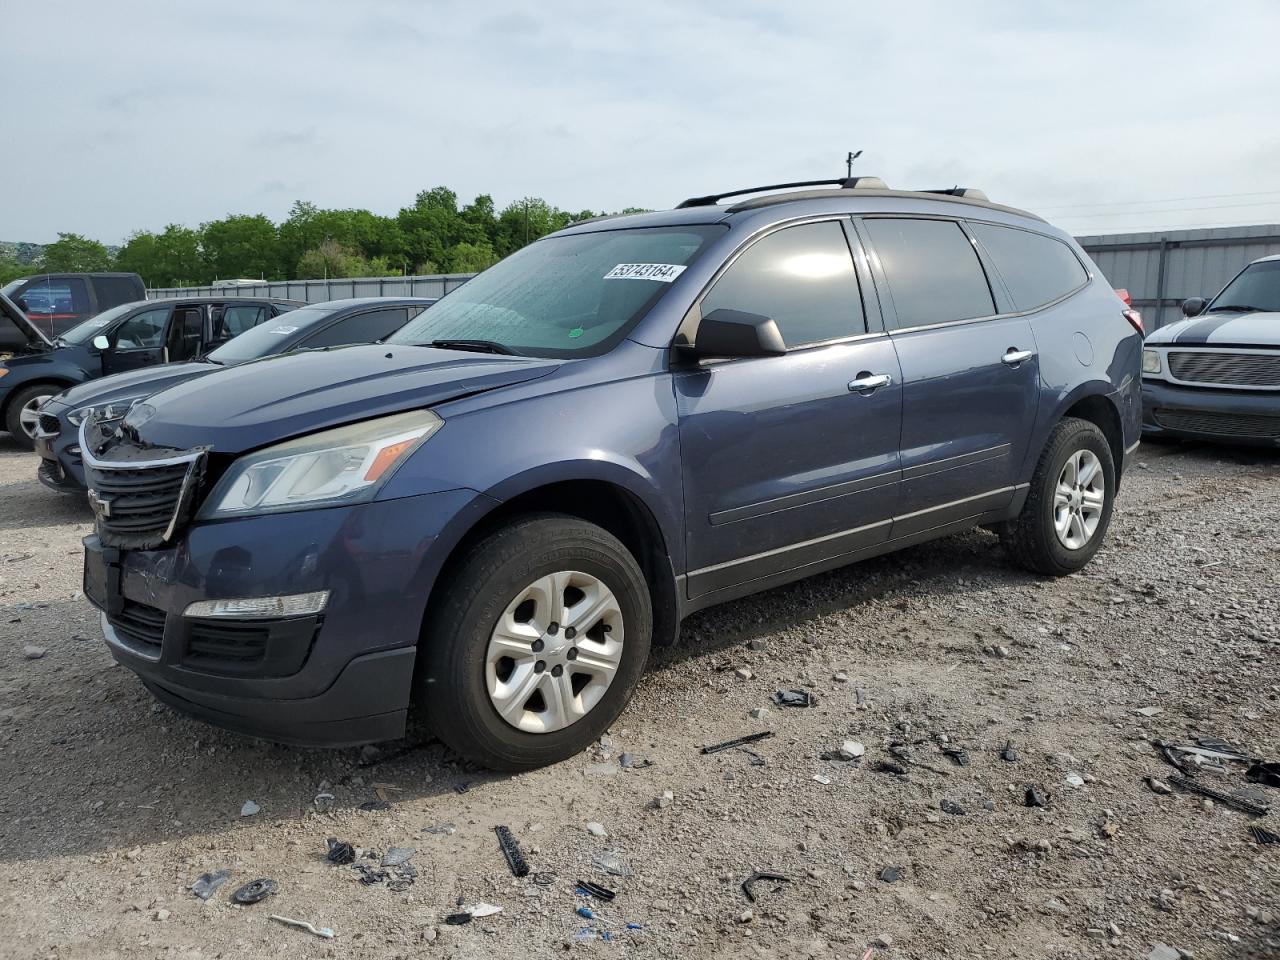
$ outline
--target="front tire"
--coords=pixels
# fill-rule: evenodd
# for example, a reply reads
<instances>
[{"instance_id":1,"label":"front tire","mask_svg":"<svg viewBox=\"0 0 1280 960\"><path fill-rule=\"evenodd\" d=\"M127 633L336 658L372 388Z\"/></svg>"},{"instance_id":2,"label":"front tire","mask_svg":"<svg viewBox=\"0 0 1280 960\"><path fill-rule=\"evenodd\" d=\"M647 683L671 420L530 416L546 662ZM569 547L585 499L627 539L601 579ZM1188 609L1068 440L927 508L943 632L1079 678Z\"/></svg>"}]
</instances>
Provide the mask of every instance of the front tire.
<instances>
[{"instance_id":1,"label":"front tire","mask_svg":"<svg viewBox=\"0 0 1280 960\"><path fill-rule=\"evenodd\" d=\"M1099 428L1089 421L1065 417L1053 430L1037 464L1026 501L1018 518L1004 525L1000 535L1002 543L1016 563L1030 571L1061 577L1082 569L1099 549L1109 526L1116 488L1115 466L1109 443Z\"/></svg>"},{"instance_id":2,"label":"front tire","mask_svg":"<svg viewBox=\"0 0 1280 960\"><path fill-rule=\"evenodd\" d=\"M420 655L423 661L417 693L429 726L440 739L468 760L502 772L528 770L567 759L597 740L626 706L643 671L652 638L652 605L645 577L630 551L606 530L576 518L554 513L524 517L476 542L437 587L438 599L429 610Z\"/></svg>"},{"instance_id":3,"label":"front tire","mask_svg":"<svg viewBox=\"0 0 1280 960\"><path fill-rule=\"evenodd\" d=\"M29 450L34 449L35 433L38 420L38 406L59 392L63 388L50 384L32 384L15 392L7 408L5 419L5 427L15 441L23 448Z\"/></svg>"}]
</instances>

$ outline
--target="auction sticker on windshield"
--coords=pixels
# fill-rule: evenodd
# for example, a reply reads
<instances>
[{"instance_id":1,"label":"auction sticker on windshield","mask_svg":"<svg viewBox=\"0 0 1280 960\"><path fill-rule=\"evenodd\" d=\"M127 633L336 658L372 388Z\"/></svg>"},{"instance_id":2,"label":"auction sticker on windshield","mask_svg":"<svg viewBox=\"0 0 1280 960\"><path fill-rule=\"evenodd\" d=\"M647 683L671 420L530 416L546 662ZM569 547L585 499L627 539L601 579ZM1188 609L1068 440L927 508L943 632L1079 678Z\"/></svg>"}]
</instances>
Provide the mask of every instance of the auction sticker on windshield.
<instances>
[{"instance_id":1,"label":"auction sticker on windshield","mask_svg":"<svg viewBox=\"0 0 1280 960\"><path fill-rule=\"evenodd\" d=\"M603 279L643 279L669 283L673 281L686 269L686 265L647 263L627 263L617 265L605 275Z\"/></svg>"},{"instance_id":2,"label":"auction sticker on windshield","mask_svg":"<svg viewBox=\"0 0 1280 960\"><path fill-rule=\"evenodd\" d=\"M298 328L294 326L283 325L268 331L270 334L281 335L286 335L294 333Z\"/></svg>"}]
</instances>

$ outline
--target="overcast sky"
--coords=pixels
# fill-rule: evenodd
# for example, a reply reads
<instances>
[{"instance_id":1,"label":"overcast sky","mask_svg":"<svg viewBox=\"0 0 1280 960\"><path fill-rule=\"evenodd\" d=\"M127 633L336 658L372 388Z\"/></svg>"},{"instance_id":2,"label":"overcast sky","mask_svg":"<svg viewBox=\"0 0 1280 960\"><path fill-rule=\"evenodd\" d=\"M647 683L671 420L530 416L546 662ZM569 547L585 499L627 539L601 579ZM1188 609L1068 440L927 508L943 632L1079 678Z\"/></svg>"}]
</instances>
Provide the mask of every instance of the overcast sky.
<instances>
[{"instance_id":1,"label":"overcast sky","mask_svg":"<svg viewBox=\"0 0 1280 960\"><path fill-rule=\"evenodd\" d=\"M994 199L1033 209L1077 234L1139 228L1280 221L1280 3L1166 0L1045 5L1020 1L910 3L646 0L642 3L382 0L294 0L145 3L128 0L3 0L6 143L1 155L0 239L48 242L66 230L118 244L132 231L261 211L279 221L295 199L391 214L433 184L451 186L464 202L487 191L500 206L530 194L571 210L669 206L684 196L771 182L842 175L846 150L864 149L855 171L880 175L895 187L979 186Z\"/></svg>"}]
</instances>

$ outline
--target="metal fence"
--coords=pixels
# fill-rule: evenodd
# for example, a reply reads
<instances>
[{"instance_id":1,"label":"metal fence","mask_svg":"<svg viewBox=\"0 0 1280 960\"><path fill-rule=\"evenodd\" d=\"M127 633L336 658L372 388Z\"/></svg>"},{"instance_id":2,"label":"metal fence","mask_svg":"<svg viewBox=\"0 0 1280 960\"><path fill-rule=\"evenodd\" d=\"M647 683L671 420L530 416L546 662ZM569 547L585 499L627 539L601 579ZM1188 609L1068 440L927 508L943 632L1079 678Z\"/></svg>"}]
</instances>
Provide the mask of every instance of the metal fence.
<instances>
[{"instance_id":1,"label":"metal fence","mask_svg":"<svg viewBox=\"0 0 1280 960\"><path fill-rule=\"evenodd\" d=\"M1188 297L1214 295L1243 267L1259 257L1280 253L1280 224L1141 233L1086 236L1077 238L1112 286L1128 289L1149 330L1179 319L1181 302ZM317 302L359 296L410 296L439 297L466 282L474 273L402 277L280 281L217 287L211 286L150 289L147 295L152 298L199 296L266 296Z\"/></svg>"},{"instance_id":2,"label":"metal fence","mask_svg":"<svg viewBox=\"0 0 1280 960\"><path fill-rule=\"evenodd\" d=\"M1187 298L1197 296L1213 297L1241 268L1257 258L1280 253L1280 225L1261 225L1127 234L1087 236L1076 238L1112 285L1129 291L1149 331L1181 318L1180 304Z\"/></svg>"},{"instance_id":3,"label":"metal fence","mask_svg":"<svg viewBox=\"0 0 1280 960\"><path fill-rule=\"evenodd\" d=\"M148 299L187 297L229 296L265 297L321 302L352 297L395 296L441 297L470 279L475 274L441 274L403 277L270 281L219 286L197 286L148 289Z\"/></svg>"}]
</instances>

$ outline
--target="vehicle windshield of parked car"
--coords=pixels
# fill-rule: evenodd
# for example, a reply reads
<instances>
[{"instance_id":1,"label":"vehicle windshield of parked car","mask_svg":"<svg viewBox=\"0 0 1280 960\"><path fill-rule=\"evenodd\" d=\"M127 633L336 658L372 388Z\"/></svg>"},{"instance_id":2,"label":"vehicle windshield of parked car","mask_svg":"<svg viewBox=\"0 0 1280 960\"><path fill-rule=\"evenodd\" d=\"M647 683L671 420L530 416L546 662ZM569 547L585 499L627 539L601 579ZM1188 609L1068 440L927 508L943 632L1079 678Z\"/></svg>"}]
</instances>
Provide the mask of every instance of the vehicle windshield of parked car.
<instances>
[{"instance_id":1,"label":"vehicle windshield of parked car","mask_svg":"<svg viewBox=\"0 0 1280 960\"><path fill-rule=\"evenodd\" d=\"M283 343L300 330L334 313L334 308L327 304L316 304L287 312L271 320L266 321L236 336L207 355L205 359L211 362L224 365L234 364L273 355L279 352Z\"/></svg>"},{"instance_id":2,"label":"vehicle windshield of parked car","mask_svg":"<svg viewBox=\"0 0 1280 960\"><path fill-rule=\"evenodd\" d=\"M420 345L443 341L486 341L499 346L499 352L548 357L578 357L602 354L616 345L692 262L726 228L717 224L621 229L546 238L526 247L465 283L386 340L390 343Z\"/></svg>"},{"instance_id":3,"label":"vehicle windshield of parked car","mask_svg":"<svg viewBox=\"0 0 1280 960\"><path fill-rule=\"evenodd\" d=\"M137 307L139 303L135 302L122 305L106 310L79 324L59 336L58 340L70 344L81 344L89 342L113 321Z\"/></svg>"},{"instance_id":4,"label":"vehicle windshield of parked car","mask_svg":"<svg viewBox=\"0 0 1280 960\"><path fill-rule=\"evenodd\" d=\"M1252 264L1236 277L1215 299L1209 309L1213 311L1240 310L1252 312L1257 311L1280 312L1280 260L1272 260Z\"/></svg>"}]
</instances>

